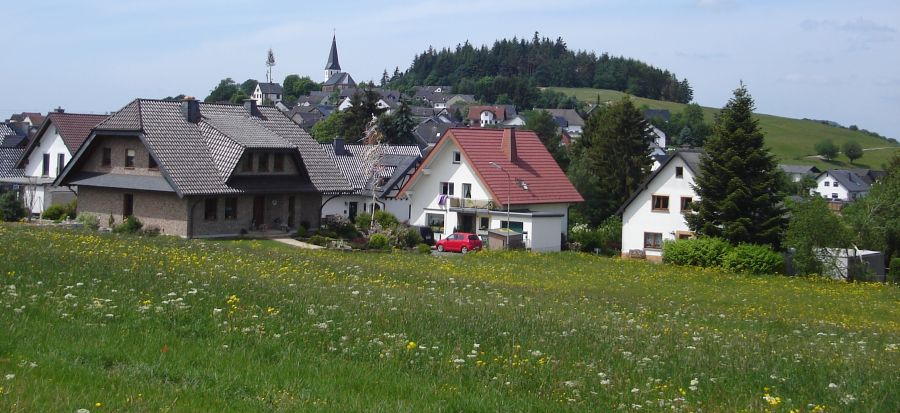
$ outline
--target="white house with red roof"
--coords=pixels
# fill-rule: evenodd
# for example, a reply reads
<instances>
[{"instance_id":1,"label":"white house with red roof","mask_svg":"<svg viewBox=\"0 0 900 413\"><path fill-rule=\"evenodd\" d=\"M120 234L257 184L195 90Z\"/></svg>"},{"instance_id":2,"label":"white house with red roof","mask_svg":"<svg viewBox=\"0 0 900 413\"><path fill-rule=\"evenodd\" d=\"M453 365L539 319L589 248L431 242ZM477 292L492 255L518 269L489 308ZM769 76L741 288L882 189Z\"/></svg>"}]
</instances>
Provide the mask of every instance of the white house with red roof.
<instances>
[{"instance_id":1,"label":"white house with red roof","mask_svg":"<svg viewBox=\"0 0 900 413\"><path fill-rule=\"evenodd\" d=\"M23 201L26 207L33 214L39 215L51 205L66 204L75 198L74 188L60 188L52 185L55 179L85 140L91 134L91 129L107 118L107 115L82 114L65 113L59 110L49 114L17 163L17 168L24 168L24 176L21 180Z\"/></svg>"},{"instance_id":2,"label":"white house with red roof","mask_svg":"<svg viewBox=\"0 0 900 413\"><path fill-rule=\"evenodd\" d=\"M584 200L534 132L512 129L450 128L439 140L397 196L407 196L410 201L410 224L433 227L436 240L458 231L475 233L484 238L491 231L508 228L523 235L525 247L535 251L559 251L566 233L569 206Z\"/></svg>"}]
</instances>

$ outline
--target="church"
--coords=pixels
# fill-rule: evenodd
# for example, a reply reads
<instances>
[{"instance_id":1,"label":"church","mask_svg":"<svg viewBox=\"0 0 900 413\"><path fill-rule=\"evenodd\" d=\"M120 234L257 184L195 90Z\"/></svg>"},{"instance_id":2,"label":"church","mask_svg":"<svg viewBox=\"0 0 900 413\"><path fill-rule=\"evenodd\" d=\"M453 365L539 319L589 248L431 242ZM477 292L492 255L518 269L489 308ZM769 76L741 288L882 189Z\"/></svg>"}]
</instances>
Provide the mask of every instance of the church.
<instances>
[{"instance_id":1,"label":"church","mask_svg":"<svg viewBox=\"0 0 900 413\"><path fill-rule=\"evenodd\" d=\"M356 87L356 83L350 75L350 74L342 71L339 62L336 41L336 36L333 36L331 48L325 68L325 74L326 80L322 88L322 92L332 92Z\"/></svg>"}]
</instances>

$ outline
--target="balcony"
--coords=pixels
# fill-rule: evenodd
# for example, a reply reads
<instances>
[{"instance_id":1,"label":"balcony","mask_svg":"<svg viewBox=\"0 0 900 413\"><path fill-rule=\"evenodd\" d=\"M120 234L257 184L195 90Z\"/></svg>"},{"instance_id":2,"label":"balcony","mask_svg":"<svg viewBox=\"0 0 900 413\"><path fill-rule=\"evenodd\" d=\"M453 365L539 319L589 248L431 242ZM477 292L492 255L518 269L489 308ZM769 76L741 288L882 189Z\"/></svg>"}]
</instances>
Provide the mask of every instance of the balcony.
<instances>
[{"instance_id":1,"label":"balcony","mask_svg":"<svg viewBox=\"0 0 900 413\"><path fill-rule=\"evenodd\" d=\"M455 208L489 209L487 210L495 209L496 207L492 200L487 200L466 198L454 197L450 197L446 199L449 201L449 207Z\"/></svg>"}]
</instances>

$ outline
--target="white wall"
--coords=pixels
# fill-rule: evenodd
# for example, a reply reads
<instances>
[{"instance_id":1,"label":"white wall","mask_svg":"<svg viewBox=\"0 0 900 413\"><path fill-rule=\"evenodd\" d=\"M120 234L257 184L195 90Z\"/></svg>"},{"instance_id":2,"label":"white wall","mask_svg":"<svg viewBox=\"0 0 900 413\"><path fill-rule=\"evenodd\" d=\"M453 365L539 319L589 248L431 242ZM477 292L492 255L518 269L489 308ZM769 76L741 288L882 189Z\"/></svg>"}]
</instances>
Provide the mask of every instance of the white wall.
<instances>
[{"instance_id":1,"label":"white wall","mask_svg":"<svg viewBox=\"0 0 900 413\"><path fill-rule=\"evenodd\" d=\"M632 202L623 213L622 248L623 254L627 254L629 250L644 250L644 232L661 233L664 240L671 240L676 238L676 232L690 232L681 210L681 197L691 197L695 203L699 199L690 186L693 182L693 175L681 157L676 156L664 168ZM668 212L658 212L652 211L652 195L669 195L669 207ZM649 257L661 257L661 250L649 249L644 252ZM679 179L674 176L678 166L683 167L683 178Z\"/></svg>"},{"instance_id":2,"label":"white wall","mask_svg":"<svg viewBox=\"0 0 900 413\"><path fill-rule=\"evenodd\" d=\"M57 177L58 161L59 154L64 154L66 163L70 161L72 156L68 149L65 145L55 126L51 124L41 136L38 145L34 147L28 158L24 171L25 177L29 178L34 181L40 180L44 182L53 180ZM42 185L37 185L41 188L34 188L34 199L31 206L31 212L34 214L40 214L51 202L45 202L46 192ZM49 165L49 174L46 176L42 176L43 166L43 154L50 154Z\"/></svg>"},{"instance_id":3,"label":"white wall","mask_svg":"<svg viewBox=\"0 0 900 413\"><path fill-rule=\"evenodd\" d=\"M330 196L323 196L322 199L323 204L322 213L323 218L330 215L337 215L349 217L349 206L351 202L357 202L357 214L365 212L371 213L372 209L372 197L368 196L350 195L343 195L329 200ZM409 199L376 199L376 203L384 210L393 214L401 222L410 220L410 203Z\"/></svg>"},{"instance_id":4,"label":"white wall","mask_svg":"<svg viewBox=\"0 0 900 413\"><path fill-rule=\"evenodd\" d=\"M817 187L811 190L816 192L826 199L835 199L846 201L851 201L848 189L838 183L836 179L830 173L826 173L820 175L817 179ZM837 194L837 198L833 198L832 194ZM834 187L835 183L839 185L838 187ZM829 186L824 186L826 182Z\"/></svg>"}]
</instances>

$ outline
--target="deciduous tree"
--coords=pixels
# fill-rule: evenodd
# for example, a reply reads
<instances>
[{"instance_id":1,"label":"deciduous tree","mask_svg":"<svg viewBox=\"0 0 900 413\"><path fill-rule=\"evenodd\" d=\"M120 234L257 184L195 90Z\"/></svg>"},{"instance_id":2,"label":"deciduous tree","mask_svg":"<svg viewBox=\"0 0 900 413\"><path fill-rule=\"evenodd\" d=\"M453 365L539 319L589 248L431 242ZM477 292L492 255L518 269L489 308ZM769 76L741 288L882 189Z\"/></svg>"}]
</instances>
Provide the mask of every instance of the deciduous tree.
<instances>
[{"instance_id":1,"label":"deciduous tree","mask_svg":"<svg viewBox=\"0 0 900 413\"><path fill-rule=\"evenodd\" d=\"M842 146L842 151L852 164L856 159L861 158L864 154L863 150L861 146L858 142L854 141L846 141Z\"/></svg>"}]
</instances>

